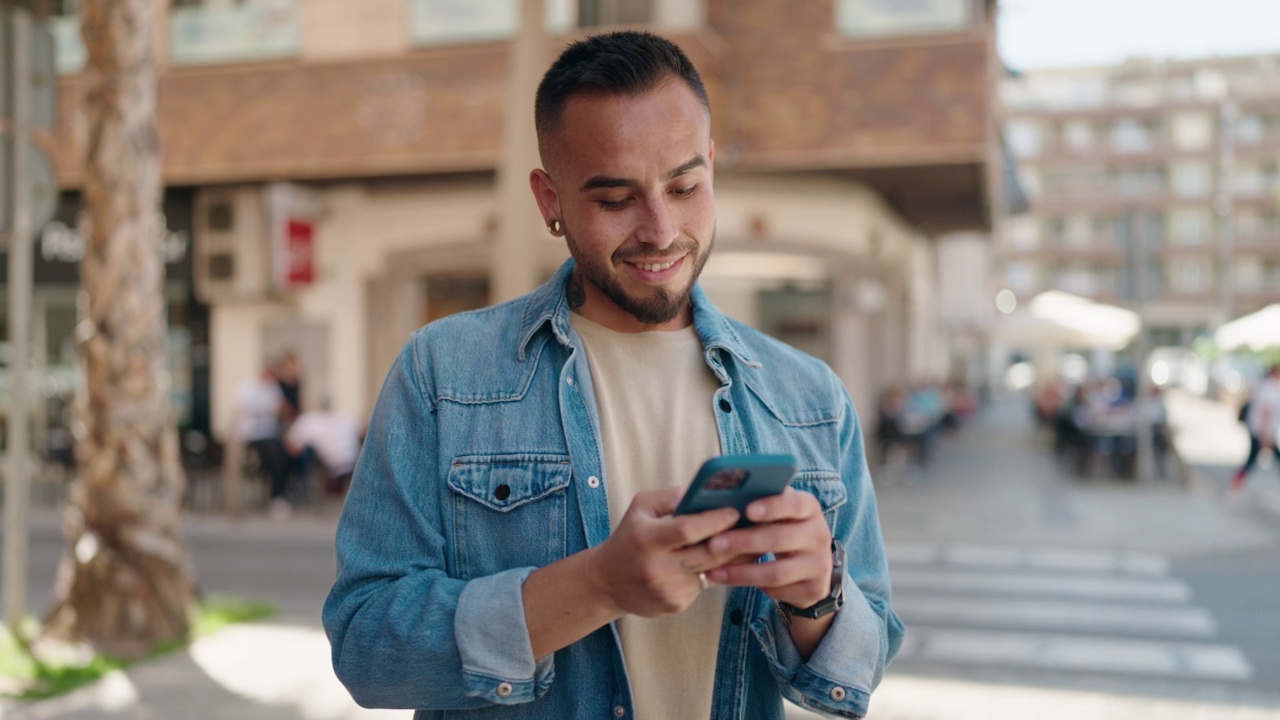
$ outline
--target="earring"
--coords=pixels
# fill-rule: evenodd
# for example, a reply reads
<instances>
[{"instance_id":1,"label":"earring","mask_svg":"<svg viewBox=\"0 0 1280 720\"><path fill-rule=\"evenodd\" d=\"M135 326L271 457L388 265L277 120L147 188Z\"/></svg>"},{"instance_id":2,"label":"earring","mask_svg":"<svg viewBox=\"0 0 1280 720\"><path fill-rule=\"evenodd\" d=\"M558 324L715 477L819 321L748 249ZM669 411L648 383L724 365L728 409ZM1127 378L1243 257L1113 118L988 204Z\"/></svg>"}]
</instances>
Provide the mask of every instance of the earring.
<instances>
[{"instance_id":1,"label":"earring","mask_svg":"<svg viewBox=\"0 0 1280 720\"><path fill-rule=\"evenodd\" d=\"M550 233L554 235L558 235L562 229L561 221L557 218L554 218L547 222L547 228Z\"/></svg>"}]
</instances>

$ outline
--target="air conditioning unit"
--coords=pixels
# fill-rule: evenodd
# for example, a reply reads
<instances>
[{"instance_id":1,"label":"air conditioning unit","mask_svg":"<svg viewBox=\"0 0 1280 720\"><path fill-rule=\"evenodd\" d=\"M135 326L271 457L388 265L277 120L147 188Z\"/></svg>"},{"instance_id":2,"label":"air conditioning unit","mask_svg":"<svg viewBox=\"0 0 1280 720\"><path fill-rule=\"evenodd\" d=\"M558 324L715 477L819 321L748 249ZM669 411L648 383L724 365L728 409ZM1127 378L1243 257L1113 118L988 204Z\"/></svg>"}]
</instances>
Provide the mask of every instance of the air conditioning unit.
<instances>
[{"instance_id":1,"label":"air conditioning unit","mask_svg":"<svg viewBox=\"0 0 1280 720\"><path fill-rule=\"evenodd\" d=\"M196 192L194 206L195 289L199 299L206 303L216 303L264 299L270 291L271 263L267 221L261 186L202 188Z\"/></svg>"}]
</instances>

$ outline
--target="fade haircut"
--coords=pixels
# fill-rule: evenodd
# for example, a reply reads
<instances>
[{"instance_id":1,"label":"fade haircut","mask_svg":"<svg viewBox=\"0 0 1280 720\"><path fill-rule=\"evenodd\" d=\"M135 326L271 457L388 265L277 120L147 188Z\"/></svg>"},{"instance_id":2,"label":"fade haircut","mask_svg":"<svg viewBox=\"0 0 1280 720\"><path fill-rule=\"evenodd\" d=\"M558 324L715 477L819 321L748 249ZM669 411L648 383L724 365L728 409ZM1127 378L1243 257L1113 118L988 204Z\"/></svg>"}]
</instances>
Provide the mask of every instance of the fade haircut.
<instances>
[{"instance_id":1,"label":"fade haircut","mask_svg":"<svg viewBox=\"0 0 1280 720\"><path fill-rule=\"evenodd\" d=\"M537 89L535 103L535 123L540 152L558 127L566 104L572 96L582 93L597 93L617 95L636 95L652 89L671 76L681 78L698 98L709 114L710 106L707 94L699 73L682 50L670 40L648 32L619 31L589 37L570 44L546 72Z\"/></svg>"}]
</instances>

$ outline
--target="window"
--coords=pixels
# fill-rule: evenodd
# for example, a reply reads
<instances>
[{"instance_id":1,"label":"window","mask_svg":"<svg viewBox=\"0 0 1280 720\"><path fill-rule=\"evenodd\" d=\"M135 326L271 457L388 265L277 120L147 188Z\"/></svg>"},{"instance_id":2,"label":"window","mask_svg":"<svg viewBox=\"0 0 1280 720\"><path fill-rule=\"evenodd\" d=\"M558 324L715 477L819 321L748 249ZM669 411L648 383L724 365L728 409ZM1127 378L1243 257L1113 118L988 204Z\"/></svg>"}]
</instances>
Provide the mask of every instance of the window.
<instances>
[{"instance_id":1,"label":"window","mask_svg":"<svg viewBox=\"0 0 1280 720\"><path fill-rule=\"evenodd\" d=\"M836 0L836 25L839 32L846 37L859 38L889 37L961 31L975 24L972 11L975 5L971 0Z\"/></svg>"},{"instance_id":2,"label":"window","mask_svg":"<svg viewBox=\"0 0 1280 720\"><path fill-rule=\"evenodd\" d=\"M1266 130L1264 117L1256 114L1243 114L1237 119L1235 127L1235 136L1237 141L1244 144L1251 144L1259 142L1264 138Z\"/></svg>"},{"instance_id":3,"label":"window","mask_svg":"<svg viewBox=\"0 0 1280 720\"><path fill-rule=\"evenodd\" d=\"M1200 208L1184 208L1171 211L1169 215L1168 232L1171 238L1176 244L1185 245L1198 245L1206 243L1212 234L1212 215L1208 209Z\"/></svg>"},{"instance_id":4,"label":"window","mask_svg":"<svg viewBox=\"0 0 1280 720\"><path fill-rule=\"evenodd\" d=\"M1257 162L1241 162L1235 169L1231 176L1231 191L1235 194L1255 195L1264 192L1266 184L1263 168Z\"/></svg>"},{"instance_id":5,"label":"window","mask_svg":"<svg viewBox=\"0 0 1280 720\"><path fill-rule=\"evenodd\" d=\"M1041 145L1041 134L1039 124L1033 120L1019 119L1009 120L1006 126L1006 139L1013 154L1017 157L1032 157L1040 153Z\"/></svg>"},{"instance_id":6,"label":"window","mask_svg":"<svg viewBox=\"0 0 1280 720\"><path fill-rule=\"evenodd\" d=\"M175 65L212 63L296 57L301 49L302 13L299 0L237 0L233 2L202 2L192 0L188 2L176 2L169 16L170 61Z\"/></svg>"},{"instance_id":7,"label":"window","mask_svg":"<svg viewBox=\"0 0 1280 720\"><path fill-rule=\"evenodd\" d=\"M1086 247L1093 244L1092 223L1089 215L1072 215L1066 217L1063 240L1065 245L1072 247Z\"/></svg>"},{"instance_id":8,"label":"window","mask_svg":"<svg viewBox=\"0 0 1280 720\"><path fill-rule=\"evenodd\" d=\"M1087 151L1093 148L1095 141L1093 124L1086 120L1071 120L1066 123L1063 130L1063 142L1067 148L1075 152Z\"/></svg>"},{"instance_id":9,"label":"window","mask_svg":"<svg viewBox=\"0 0 1280 720\"><path fill-rule=\"evenodd\" d=\"M654 0L578 0L578 23L580 27L591 27L626 24L643 24L652 22L654 14Z\"/></svg>"},{"instance_id":10,"label":"window","mask_svg":"<svg viewBox=\"0 0 1280 720\"><path fill-rule=\"evenodd\" d=\"M1202 112L1182 112L1174 115L1171 122L1172 143L1179 149L1184 150L1201 150L1210 147L1213 137L1213 123L1209 114Z\"/></svg>"},{"instance_id":11,"label":"window","mask_svg":"<svg viewBox=\"0 0 1280 720\"><path fill-rule=\"evenodd\" d=\"M1172 188L1175 194L1184 197L1202 197L1208 195L1211 189L1212 181L1212 174L1208 165L1202 162L1176 162L1171 165L1172 177Z\"/></svg>"},{"instance_id":12,"label":"window","mask_svg":"<svg viewBox=\"0 0 1280 720\"><path fill-rule=\"evenodd\" d=\"M1146 121L1130 118L1116 120L1111 129L1111 147L1118 152L1129 153L1148 152L1153 149L1156 143L1157 125L1152 121Z\"/></svg>"},{"instance_id":13,"label":"window","mask_svg":"<svg viewBox=\"0 0 1280 720\"><path fill-rule=\"evenodd\" d=\"M1039 245L1039 226L1034 219L1024 215L1011 217L1006 221L1005 234L1009 248L1016 250L1033 250Z\"/></svg>"},{"instance_id":14,"label":"window","mask_svg":"<svg viewBox=\"0 0 1280 720\"><path fill-rule=\"evenodd\" d=\"M1154 167L1124 168L1115 174L1115 188L1123 195L1130 196L1143 195L1162 191L1165 186L1165 174L1162 168Z\"/></svg>"},{"instance_id":15,"label":"window","mask_svg":"<svg viewBox=\"0 0 1280 720\"><path fill-rule=\"evenodd\" d=\"M1201 258L1177 258L1170 261L1168 266L1170 287L1175 293L1190 294L1201 294L1207 292L1211 286L1211 268L1208 260Z\"/></svg>"},{"instance_id":16,"label":"window","mask_svg":"<svg viewBox=\"0 0 1280 720\"><path fill-rule=\"evenodd\" d=\"M1005 286L1019 295L1030 294L1037 290L1039 285L1037 267L1034 263L1021 261L1007 263L1005 271Z\"/></svg>"},{"instance_id":17,"label":"window","mask_svg":"<svg viewBox=\"0 0 1280 720\"><path fill-rule=\"evenodd\" d=\"M1236 258L1233 264L1234 268L1234 283L1239 289L1254 290L1261 288L1265 282L1265 271L1262 263L1255 258Z\"/></svg>"}]
</instances>

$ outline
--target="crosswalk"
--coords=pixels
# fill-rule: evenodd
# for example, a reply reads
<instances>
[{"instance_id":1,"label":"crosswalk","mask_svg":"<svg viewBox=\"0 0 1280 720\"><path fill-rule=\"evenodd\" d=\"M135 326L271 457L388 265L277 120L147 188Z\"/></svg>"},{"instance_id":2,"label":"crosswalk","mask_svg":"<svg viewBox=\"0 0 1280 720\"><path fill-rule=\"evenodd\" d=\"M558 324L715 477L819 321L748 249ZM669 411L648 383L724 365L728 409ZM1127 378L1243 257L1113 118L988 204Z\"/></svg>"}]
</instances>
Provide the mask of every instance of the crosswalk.
<instances>
[{"instance_id":1,"label":"crosswalk","mask_svg":"<svg viewBox=\"0 0 1280 720\"><path fill-rule=\"evenodd\" d=\"M1196 606L1190 586L1171 574L1169 558L1157 553L985 545L961 545L895 543L887 548L893 582L893 605L909 630L894 666L895 671L921 667L988 668L1017 672L1084 673L1237 683L1251 680L1255 671L1241 649L1218 641L1218 624L1209 610Z\"/></svg>"}]
</instances>

